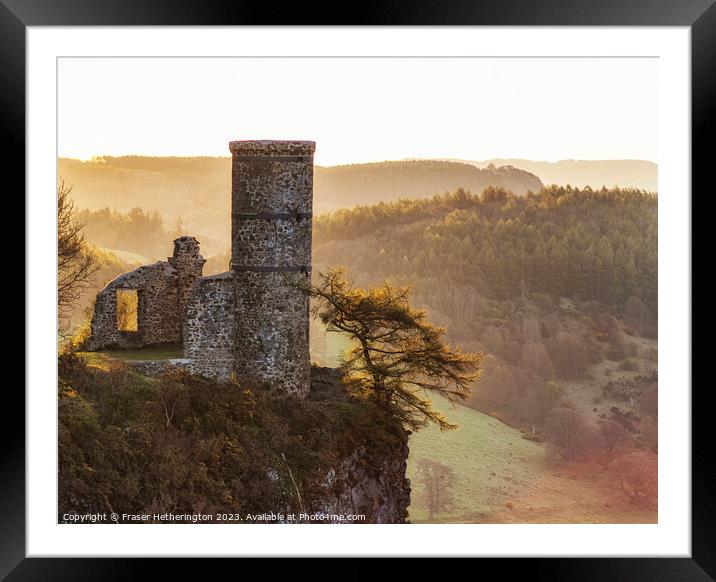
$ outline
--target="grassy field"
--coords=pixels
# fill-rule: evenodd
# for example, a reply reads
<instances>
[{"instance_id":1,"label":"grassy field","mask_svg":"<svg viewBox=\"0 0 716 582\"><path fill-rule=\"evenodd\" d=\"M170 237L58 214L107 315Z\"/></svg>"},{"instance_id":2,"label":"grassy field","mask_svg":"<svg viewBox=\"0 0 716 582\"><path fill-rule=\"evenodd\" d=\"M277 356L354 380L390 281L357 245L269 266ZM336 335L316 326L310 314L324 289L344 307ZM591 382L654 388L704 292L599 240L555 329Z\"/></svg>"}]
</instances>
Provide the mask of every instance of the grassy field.
<instances>
[{"instance_id":1,"label":"grassy field","mask_svg":"<svg viewBox=\"0 0 716 582\"><path fill-rule=\"evenodd\" d=\"M411 523L426 523L428 517L425 504L422 499L423 485L416 480L416 463L424 458L435 460L452 467L457 475L457 482L454 491L455 504L452 510L438 516L435 522L460 523L472 523L485 521L497 508L501 507L531 483L539 479L545 470L544 449L542 445L523 439L518 431L489 416L463 406L452 407L441 399L433 404L444 413L450 421L459 425L459 429L441 432L438 428L428 427L410 436L410 454L407 473L412 483L412 503L409 510Z\"/></svg>"},{"instance_id":2,"label":"grassy field","mask_svg":"<svg viewBox=\"0 0 716 582\"><path fill-rule=\"evenodd\" d=\"M548 459L545 445L523 439L518 431L487 415L459 405L454 408L438 400L434 405L460 427L456 430L443 432L429 426L411 435L407 474L412 483L411 504L409 514L411 523L657 523L657 512L653 509L634 507L621 492L613 490L605 481L602 468L592 465L559 463ZM423 458L435 460L452 467L458 477L453 491L454 506L429 522L427 510L423 497L424 486L416 477L416 464Z\"/></svg>"}]
</instances>

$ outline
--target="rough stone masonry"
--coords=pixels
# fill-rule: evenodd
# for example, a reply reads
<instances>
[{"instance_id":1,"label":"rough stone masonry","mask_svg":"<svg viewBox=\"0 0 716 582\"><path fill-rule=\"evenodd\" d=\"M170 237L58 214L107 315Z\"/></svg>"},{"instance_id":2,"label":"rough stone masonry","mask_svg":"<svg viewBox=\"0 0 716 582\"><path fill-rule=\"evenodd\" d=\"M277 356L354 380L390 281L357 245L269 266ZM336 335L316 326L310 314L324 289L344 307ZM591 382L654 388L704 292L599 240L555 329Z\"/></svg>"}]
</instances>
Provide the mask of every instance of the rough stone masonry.
<instances>
[{"instance_id":1,"label":"rough stone masonry","mask_svg":"<svg viewBox=\"0 0 716 582\"><path fill-rule=\"evenodd\" d=\"M117 278L98 294L93 320L89 349L136 348L170 342L183 342L184 358L171 361L201 375L222 379L232 376L264 385L274 392L305 397L310 389L309 327L309 299L306 290L310 282L312 226L313 155L315 141L231 141L232 167L232 238L231 271L202 278L204 260L199 253L199 244L192 236L175 240L175 254L168 261L142 267ZM117 316L118 290L136 289L139 297L136 331L120 329Z\"/></svg>"},{"instance_id":2,"label":"rough stone masonry","mask_svg":"<svg viewBox=\"0 0 716 582\"><path fill-rule=\"evenodd\" d=\"M131 349L152 345L181 342L187 298L197 279L201 277L205 259L199 254L199 244L194 237L184 236L175 240L173 255L166 260L139 267L112 280L97 294L91 325L91 335L89 341L89 349L96 350L112 348ZM118 292L136 292L137 300L136 319L136 330L123 330L118 323Z\"/></svg>"},{"instance_id":3,"label":"rough stone masonry","mask_svg":"<svg viewBox=\"0 0 716 582\"><path fill-rule=\"evenodd\" d=\"M235 141L230 143L232 158L232 250L231 269L234 274L235 300L235 371L238 378L245 378L265 383L274 390L303 397L309 392L310 378L309 335L309 299L306 290L310 283L312 227L313 156L316 143L303 141Z\"/></svg>"}]
</instances>

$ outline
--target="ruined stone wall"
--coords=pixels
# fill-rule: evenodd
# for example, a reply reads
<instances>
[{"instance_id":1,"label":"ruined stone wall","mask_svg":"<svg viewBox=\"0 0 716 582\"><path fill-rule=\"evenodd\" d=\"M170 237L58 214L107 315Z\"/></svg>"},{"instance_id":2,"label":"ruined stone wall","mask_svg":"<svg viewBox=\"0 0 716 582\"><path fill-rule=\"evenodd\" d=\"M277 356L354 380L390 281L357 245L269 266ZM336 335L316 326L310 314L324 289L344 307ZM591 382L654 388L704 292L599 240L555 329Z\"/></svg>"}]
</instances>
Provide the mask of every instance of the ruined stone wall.
<instances>
[{"instance_id":1,"label":"ruined stone wall","mask_svg":"<svg viewBox=\"0 0 716 582\"><path fill-rule=\"evenodd\" d=\"M234 369L235 300L233 272L227 272L222 274L201 278L196 281L187 303L187 313L183 335L184 355L189 361L188 367L190 371L209 377L220 379L229 379Z\"/></svg>"},{"instance_id":2,"label":"ruined stone wall","mask_svg":"<svg viewBox=\"0 0 716 582\"><path fill-rule=\"evenodd\" d=\"M192 237L181 237L175 241L174 254L167 260L140 267L115 278L97 295L91 326L89 349L96 350L109 348L134 349L150 345L181 342L185 313L186 299L196 279L200 276L205 261L199 253L199 243ZM138 295L137 331L118 330L117 319L117 290L136 290Z\"/></svg>"},{"instance_id":3,"label":"ruined stone wall","mask_svg":"<svg viewBox=\"0 0 716 582\"><path fill-rule=\"evenodd\" d=\"M260 382L278 392L303 397L309 392L310 372L308 331L309 327L309 302L305 290L310 283L313 168L314 142L280 141L231 142L232 164L232 263L236 292L235 370L238 377Z\"/></svg>"},{"instance_id":4,"label":"ruined stone wall","mask_svg":"<svg viewBox=\"0 0 716 582\"><path fill-rule=\"evenodd\" d=\"M196 281L202 276L203 266L206 261L200 254L198 241L194 237L184 236L174 240L174 251L173 256L168 259L169 263L175 268L177 277L178 301L178 309L180 313L185 313L187 300Z\"/></svg>"}]
</instances>

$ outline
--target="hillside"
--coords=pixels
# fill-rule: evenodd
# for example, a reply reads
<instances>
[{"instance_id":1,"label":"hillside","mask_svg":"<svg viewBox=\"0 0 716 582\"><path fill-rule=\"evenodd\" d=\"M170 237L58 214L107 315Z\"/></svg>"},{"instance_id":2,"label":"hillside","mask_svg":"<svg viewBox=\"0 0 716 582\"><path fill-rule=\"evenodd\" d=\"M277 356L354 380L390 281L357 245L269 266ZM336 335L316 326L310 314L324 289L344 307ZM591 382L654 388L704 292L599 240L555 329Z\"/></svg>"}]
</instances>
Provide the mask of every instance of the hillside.
<instances>
[{"instance_id":1,"label":"hillside","mask_svg":"<svg viewBox=\"0 0 716 582\"><path fill-rule=\"evenodd\" d=\"M432 425L410 435L407 475L411 482L411 503L409 509L410 523L653 523L657 517L652 510L634 507L615 493L598 473L588 467L571 468L556 464L550 459L548 446L522 438L521 432L490 416L461 405L451 406L440 398L433 400L433 406L458 425L458 430L442 432ZM419 462L425 459L439 461L453 470L457 477L453 491L454 505L431 521L428 516L423 485L417 470ZM340 334L326 334L317 323L311 330L312 359L331 366L339 365L339 353L349 345Z\"/></svg>"},{"instance_id":2,"label":"hillside","mask_svg":"<svg viewBox=\"0 0 716 582\"><path fill-rule=\"evenodd\" d=\"M599 499L613 507L612 494L596 491L598 467L609 466L616 450L643 452L644 471L651 471L658 447L657 300L657 195L637 190L564 188L553 186L523 198L489 187L478 197L462 190L428 200L410 200L342 210L314 221L314 271L320 272L330 266L345 266L355 283L362 287L387 281L412 287L415 304L427 309L431 320L446 327L449 342L484 354L482 375L466 404L555 446L552 454L568 463L587 462L586 481L580 473L574 478L584 485L575 496ZM424 456L445 463L453 453L465 459L464 442L448 433L424 449ZM566 488L546 473L536 486L520 472L519 487L529 485L537 507L542 494L553 496ZM489 492L484 481L470 486L497 500L511 493L508 480ZM509 520L513 513L488 517L481 508L473 520ZM603 520L600 511L574 507L576 514L586 510L585 520ZM454 467L459 483L471 471L458 461ZM557 517L547 506L540 519L572 519L569 514ZM522 458L518 471L528 471L532 462ZM419 448L411 447L411 457L423 454ZM502 466L497 474L510 474ZM415 437L419 443L427 431Z\"/></svg>"},{"instance_id":3,"label":"hillside","mask_svg":"<svg viewBox=\"0 0 716 582\"><path fill-rule=\"evenodd\" d=\"M422 459L435 459L452 468L458 477L454 489L455 505L436 520L447 523L484 523L486 517L517 494L531 483L539 479L546 470L544 446L521 438L518 431L489 416L462 406L452 407L440 399L433 399L434 406L460 427L454 431L442 432L435 428L429 427L411 435L409 443L410 451L407 476L411 481L412 492L409 513L411 523L429 523L423 492L424 487L417 474L417 463Z\"/></svg>"},{"instance_id":4,"label":"hillside","mask_svg":"<svg viewBox=\"0 0 716 582\"><path fill-rule=\"evenodd\" d=\"M437 428L429 427L411 435L407 475L411 482L411 502L408 519L413 523L656 523L656 514L653 510L633 506L614 492L601 474L588 467L567 467L551 462L547 446L521 438L520 432L489 416L459 405L454 408L440 401L434 401L434 405L460 426L456 431L440 432ZM415 469L421 459L437 460L452 468L458 476L453 490L454 504L450 509L429 521L424 497L424 487Z\"/></svg>"},{"instance_id":5,"label":"hillside","mask_svg":"<svg viewBox=\"0 0 716 582\"><path fill-rule=\"evenodd\" d=\"M527 197L518 197L499 189L488 189L478 196L462 190L429 200L411 200L344 210L316 219L314 225L314 263L319 269L327 265L343 264L364 281L378 281L386 277L399 281L409 281L431 298L433 307L454 312L459 317L470 314L459 312L458 305L478 296L490 300L526 299L531 294L540 293L587 301L597 301L613 308L621 308L631 296L637 296L654 314L656 306L657 237L657 195L635 190L599 190L552 187ZM472 298L458 292L471 290Z\"/></svg>"},{"instance_id":6,"label":"hillside","mask_svg":"<svg viewBox=\"0 0 716 582\"><path fill-rule=\"evenodd\" d=\"M157 225L149 224L155 212L164 220L163 229L173 231L179 217L190 232L202 240L202 249L209 254L222 251L229 246L230 220L230 158L208 157L180 158L158 158L135 156L113 158L109 157L86 161L63 158L58 159L58 174L65 183L72 186L72 197L79 209L94 210L108 209L128 214L134 208L141 208L145 217L150 218L140 225L145 233ZM102 246L134 252L138 249L119 247L111 240L102 240ZM117 238L127 244L135 244L127 239L126 228ZM139 254L166 256L165 251L154 253L144 251ZM171 240L162 244L170 246Z\"/></svg>"},{"instance_id":7,"label":"hillside","mask_svg":"<svg viewBox=\"0 0 716 582\"><path fill-rule=\"evenodd\" d=\"M228 246L230 226L230 157L195 157L181 158L127 156L99 158L91 161L59 158L57 171L66 184L71 185L73 198L81 209L98 210L106 207L125 213L138 206L146 213L159 212L168 223L164 226L171 230L180 216L186 230L202 239L203 249L209 254L221 252ZM528 190L537 191L543 186L539 178L525 171L510 167L493 167L480 169L468 164L428 161L405 161L314 168L314 212L318 214L340 208L405 198L425 198L461 187L479 191L490 185L502 187L523 195Z\"/></svg>"},{"instance_id":8,"label":"hillside","mask_svg":"<svg viewBox=\"0 0 716 582\"><path fill-rule=\"evenodd\" d=\"M658 191L658 165L652 162L643 160L562 160L555 162L550 162L520 159L492 159L481 161L451 160L457 162L468 163L480 168L485 168L492 164L499 166L510 165L538 175L544 184L569 185L581 188L588 186L595 188L618 186L624 188L637 188L652 191Z\"/></svg>"},{"instance_id":9,"label":"hillside","mask_svg":"<svg viewBox=\"0 0 716 582\"><path fill-rule=\"evenodd\" d=\"M537 192L543 185L537 176L511 166L492 166L480 169L468 164L426 160L422 161L406 161L348 165L316 169L315 182L315 198L318 211L395 201L401 198L419 199L454 190L459 187L479 192L488 186L500 187L522 196L528 191Z\"/></svg>"},{"instance_id":10,"label":"hillside","mask_svg":"<svg viewBox=\"0 0 716 582\"><path fill-rule=\"evenodd\" d=\"M429 426L410 435L407 475L411 482L411 503L409 509L410 523L652 523L657 519L652 509L635 507L610 488L602 469L595 470L587 466L569 467L553 462L547 445L522 438L520 431L486 414L465 406L452 406L442 399L433 399L433 406L459 427L456 431L440 431L437 427ZM453 490L454 506L433 519L429 519L422 481L418 475L418 463L425 459L438 461L452 469L457 477ZM341 351L350 347L344 337L336 333L327 334L319 324L314 322L311 331L311 358L323 365L338 366ZM584 392L590 396L586 406L593 406L591 399L594 390ZM574 383L575 391L584 388L578 383Z\"/></svg>"}]
</instances>

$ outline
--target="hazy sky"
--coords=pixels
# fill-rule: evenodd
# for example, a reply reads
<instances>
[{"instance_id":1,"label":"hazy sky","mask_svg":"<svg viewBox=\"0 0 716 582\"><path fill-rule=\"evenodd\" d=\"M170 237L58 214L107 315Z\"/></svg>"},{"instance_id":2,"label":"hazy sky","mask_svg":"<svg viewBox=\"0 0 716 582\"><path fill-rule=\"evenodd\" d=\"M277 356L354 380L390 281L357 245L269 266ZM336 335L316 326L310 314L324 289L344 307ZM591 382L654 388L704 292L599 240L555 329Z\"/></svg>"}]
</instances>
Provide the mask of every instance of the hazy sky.
<instances>
[{"instance_id":1,"label":"hazy sky","mask_svg":"<svg viewBox=\"0 0 716 582\"><path fill-rule=\"evenodd\" d=\"M63 58L59 63L59 156L86 158L96 155L228 155L228 141L235 139L308 139L317 141L316 163L321 165L401 159L410 157L471 159L520 158L554 161L560 159L645 159L657 162L657 59L441 59L326 59L156 59L150 58L116 59Z\"/></svg>"}]
</instances>

